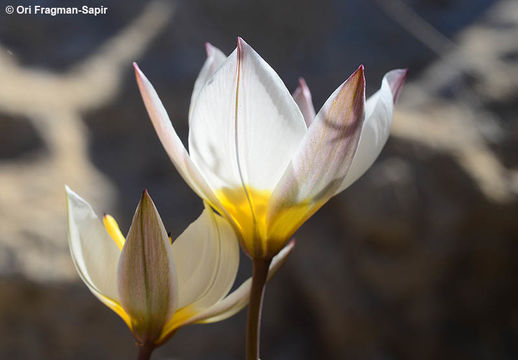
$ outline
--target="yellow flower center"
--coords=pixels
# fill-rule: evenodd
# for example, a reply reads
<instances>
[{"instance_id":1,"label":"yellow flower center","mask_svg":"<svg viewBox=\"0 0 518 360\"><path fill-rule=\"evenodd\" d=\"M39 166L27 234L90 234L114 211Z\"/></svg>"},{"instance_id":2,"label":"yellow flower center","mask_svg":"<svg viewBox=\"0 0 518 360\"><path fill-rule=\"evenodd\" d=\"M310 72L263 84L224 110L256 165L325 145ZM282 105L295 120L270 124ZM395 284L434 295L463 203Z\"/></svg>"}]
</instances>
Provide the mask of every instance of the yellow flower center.
<instances>
[{"instance_id":1,"label":"yellow flower center","mask_svg":"<svg viewBox=\"0 0 518 360\"><path fill-rule=\"evenodd\" d=\"M259 190L247 186L245 191L242 187L234 188L223 188L216 192L216 195L238 228L240 233L243 247L246 252L254 258L271 258L281 250L293 234L316 210L309 200L284 208L278 213L273 215L269 221L267 221L267 214L268 206L271 196L271 191L267 190Z\"/></svg>"}]
</instances>

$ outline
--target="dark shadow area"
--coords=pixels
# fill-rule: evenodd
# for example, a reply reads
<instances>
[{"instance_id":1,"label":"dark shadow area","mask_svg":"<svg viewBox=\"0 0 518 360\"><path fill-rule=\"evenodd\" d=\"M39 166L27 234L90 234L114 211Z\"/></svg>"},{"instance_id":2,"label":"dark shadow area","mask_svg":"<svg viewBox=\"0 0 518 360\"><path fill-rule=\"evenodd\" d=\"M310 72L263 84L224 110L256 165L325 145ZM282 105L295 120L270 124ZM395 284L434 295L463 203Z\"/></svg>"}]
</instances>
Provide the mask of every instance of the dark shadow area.
<instances>
[{"instance_id":1,"label":"dark shadow area","mask_svg":"<svg viewBox=\"0 0 518 360\"><path fill-rule=\"evenodd\" d=\"M40 151L46 151L45 146L41 138L35 130L32 124L28 119L6 115L0 115L0 133L2 137L2 141L0 141L0 160L15 160L20 157L29 157Z\"/></svg>"}]
</instances>

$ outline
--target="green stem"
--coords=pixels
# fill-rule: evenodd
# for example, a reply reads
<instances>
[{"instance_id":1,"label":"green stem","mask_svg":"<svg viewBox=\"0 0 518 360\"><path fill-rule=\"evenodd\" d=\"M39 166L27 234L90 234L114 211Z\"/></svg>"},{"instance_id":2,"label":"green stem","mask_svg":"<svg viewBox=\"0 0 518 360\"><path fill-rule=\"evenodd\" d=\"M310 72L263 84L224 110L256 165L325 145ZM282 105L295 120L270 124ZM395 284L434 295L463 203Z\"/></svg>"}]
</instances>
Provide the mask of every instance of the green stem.
<instances>
[{"instance_id":1,"label":"green stem","mask_svg":"<svg viewBox=\"0 0 518 360\"><path fill-rule=\"evenodd\" d=\"M145 344L141 345L137 345L139 350L137 360L149 360L153 351L155 347L153 344Z\"/></svg>"},{"instance_id":2,"label":"green stem","mask_svg":"<svg viewBox=\"0 0 518 360\"><path fill-rule=\"evenodd\" d=\"M250 296L250 300L248 308L248 316L246 340L246 360L259 360L260 328L262 306L264 291L271 259L253 259L253 267L252 286Z\"/></svg>"}]
</instances>

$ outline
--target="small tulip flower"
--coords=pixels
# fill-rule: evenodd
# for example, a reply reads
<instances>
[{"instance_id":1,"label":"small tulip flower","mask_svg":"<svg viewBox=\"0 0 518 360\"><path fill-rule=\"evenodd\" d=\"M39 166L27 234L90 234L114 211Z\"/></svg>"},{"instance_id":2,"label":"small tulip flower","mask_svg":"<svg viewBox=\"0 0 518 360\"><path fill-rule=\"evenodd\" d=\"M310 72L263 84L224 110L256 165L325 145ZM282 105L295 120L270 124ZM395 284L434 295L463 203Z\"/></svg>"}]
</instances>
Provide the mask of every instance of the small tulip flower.
<instances>
[{"instance_id":1,"label":"small tulip flower","mask_svg":"<svg viewBox=\"0 0 518 360\"><path fill-rule=\"evenodd\" d=\"M106 214L101 222L88 203L68 187L66 187L69 234L69 242L72 258L79 275L94 295L123 319L131 331L142 353L151 352L153 348L163 343L178 329L188 324L219 321L231 316L248 304L251 280L248 280L232 293L228 294L235 280L239 262L239 246L233 230L227 221L207 207L203 212L172 244L158 213L148 193L144 192L137 208L127 236L123 236L114 218ZM291 242L275 259L270 268L271 274L279 267L293 247Z\"/></svg>"},{"instance_id":2,"label":"small tulip flower","mask_svg":"<svg viewBox=\"0 0 518 360\"><path fill-rule=\"evenodd\" d=\"M385 75L380 89L365 102L364 70L362 65L333 92L316 115L311 102L310 92L303 81L293 97L275 71L242 39L238 38L237 47L228 58L219 49L207 44L208 57L194 86L189 113L189 153L179 139L157 94L144 74L135 66L137 81L147 110L161 142L182 177L198 195L228 219L238 236L243 249L251 258L269 260L282 249L298 228L328 200L348 187L370 167L381 151L389 135L394 103L405 79L406 70L393 70Z\"/></svg>"}]
</instances>

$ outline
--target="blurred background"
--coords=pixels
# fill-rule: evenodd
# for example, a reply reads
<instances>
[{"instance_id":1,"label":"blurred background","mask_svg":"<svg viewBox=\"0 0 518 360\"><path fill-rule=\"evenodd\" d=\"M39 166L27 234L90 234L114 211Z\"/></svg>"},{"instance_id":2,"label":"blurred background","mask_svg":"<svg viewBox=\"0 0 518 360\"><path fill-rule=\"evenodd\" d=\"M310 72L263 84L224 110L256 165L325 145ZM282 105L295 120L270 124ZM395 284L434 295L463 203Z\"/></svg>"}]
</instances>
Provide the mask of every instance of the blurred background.
<instances>
[{"instance_id":1,"label":"blurred background","mask_svg":"<svg viewBox=\"0 0 518 360\"><path fill-rule=\"evenodd\" d=\"M193 83L205 58L204 43L208 40L228 54L234 49L238 34L251 44L278 73L292 91L301 75L308 81L317 110L333 90L360 64L365 64L368 95L378 89L384 72L394 68L410 68L409 78L395 113L392 135L378 161L359 181L327 204L299 230L295 252L267 288L262 333L262 356L267 360L312 359L518 359L517 261L518 235L518 0L393 0L249 1L227 0L91 2L90 6L108 6L105 16L6 15L6 5L82 6L82 1L0 1L0 19L0 359L127 359L136 356L131 334L119 318L95 299L78 279L70 258L66 239L64 186L65 182L90 202L98 213L108 212L117 217L125 233L143 188L148 188L169 230L176 236L201 212L201 202L183 182L165 154L151 126L135 84L131 63L135 59L156 87L184 143L188 134L187 114ZM245 316L245 311L222 323L184 328L154 355L154 359L243 359ZM248 259L243 256L240 282L251 274Z\"/></svg>"}]
</instances>

